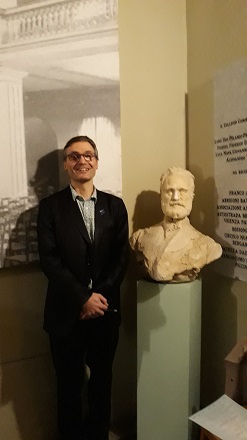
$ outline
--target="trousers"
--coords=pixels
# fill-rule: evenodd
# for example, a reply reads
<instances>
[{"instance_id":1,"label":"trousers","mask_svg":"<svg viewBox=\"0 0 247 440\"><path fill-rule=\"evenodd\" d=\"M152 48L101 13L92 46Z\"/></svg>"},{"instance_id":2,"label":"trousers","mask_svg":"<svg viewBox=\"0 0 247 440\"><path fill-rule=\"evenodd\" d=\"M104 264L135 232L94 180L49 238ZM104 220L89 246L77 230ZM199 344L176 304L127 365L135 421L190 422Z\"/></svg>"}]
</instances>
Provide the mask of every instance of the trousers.
<instances>
[{"instance_id":1,"label":"trousers","mask_svg":"<svg viewBox=\"0 0 247 440\"><path fill-rule=\"evenodd\" d=\"M115 314L110 313L106 313L103 317L87 320L82 320L77 322L69 335L64 335L50 334L50 341L51 353L55 369L57 382L57 417L58 427L62 440L108 440L110 424L111 412L112 367L119 336L119 322ZM82 406L82 391L85 380L85 365L89 366L90 374L88 385L88 413L86 416Z\"/></svg>"}]
</instances>

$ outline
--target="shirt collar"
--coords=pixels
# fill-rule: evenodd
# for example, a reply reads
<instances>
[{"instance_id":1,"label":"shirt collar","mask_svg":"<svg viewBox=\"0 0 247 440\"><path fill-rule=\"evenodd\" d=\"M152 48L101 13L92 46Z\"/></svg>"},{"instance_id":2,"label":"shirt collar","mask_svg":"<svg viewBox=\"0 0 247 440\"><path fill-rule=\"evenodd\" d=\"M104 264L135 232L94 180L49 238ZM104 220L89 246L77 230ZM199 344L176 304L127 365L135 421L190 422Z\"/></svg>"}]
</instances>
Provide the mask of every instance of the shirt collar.
<instances>
[{"instance_id":1,"label":"shirt collar","mask_svg":"<svg viewBox=\"0 0 247 440\"><path fill-rule=\"evenodd\" d=\"M83 197L78 194L71 184L70 185L70 186L72 197L74 201L78 198L82 201L86 201ZM89 199L86 200L91 200L95 202L96 204L97 198L97 191L95 187L94 186L93 192Z\"/></svg>"}]
</instances>

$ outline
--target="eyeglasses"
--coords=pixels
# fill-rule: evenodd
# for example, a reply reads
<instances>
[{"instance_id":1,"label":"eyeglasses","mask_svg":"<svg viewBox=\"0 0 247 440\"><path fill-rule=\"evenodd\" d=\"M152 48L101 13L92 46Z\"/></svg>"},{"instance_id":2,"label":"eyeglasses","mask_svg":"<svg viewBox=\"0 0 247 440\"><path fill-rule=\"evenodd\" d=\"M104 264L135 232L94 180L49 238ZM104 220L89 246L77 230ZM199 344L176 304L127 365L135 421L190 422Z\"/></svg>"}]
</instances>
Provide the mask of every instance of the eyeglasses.
<instances>
[{"instance_id":1,"label":"eyeglasses","mask_svg":"<svg viewBox=\"0 0 247 440\"><path fill-rule=\"evenodd\" d=\"M83 157L86 162L91 162L93 158L96 158L97 160L97 156L95 154L87 153L82 154L75 152L73 153L71 153L66 156L65 157L66 160L68 158L71 162L75 162L75 163L79 162L81 157Z\"/></svg>"}]
</instances>

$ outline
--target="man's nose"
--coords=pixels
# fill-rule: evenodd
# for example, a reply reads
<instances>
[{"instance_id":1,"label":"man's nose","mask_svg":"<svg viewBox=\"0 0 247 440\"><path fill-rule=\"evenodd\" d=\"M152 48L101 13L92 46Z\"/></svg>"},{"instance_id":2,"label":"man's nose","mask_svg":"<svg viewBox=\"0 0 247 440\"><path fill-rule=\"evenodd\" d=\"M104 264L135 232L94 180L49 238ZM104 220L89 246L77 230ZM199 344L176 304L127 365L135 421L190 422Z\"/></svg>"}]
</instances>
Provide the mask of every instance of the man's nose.
<instances>
[{"instance_id":1,"label":"man's nose","mask_svg":"<svg viewBox=\"0 0 247 440\"><path fill-rule=\"evenodd\" d=\"M177 201L175 200L179 200L179 191L175 189L174 189L172 193L172 200Z\"/></svg>"}]
</instances>

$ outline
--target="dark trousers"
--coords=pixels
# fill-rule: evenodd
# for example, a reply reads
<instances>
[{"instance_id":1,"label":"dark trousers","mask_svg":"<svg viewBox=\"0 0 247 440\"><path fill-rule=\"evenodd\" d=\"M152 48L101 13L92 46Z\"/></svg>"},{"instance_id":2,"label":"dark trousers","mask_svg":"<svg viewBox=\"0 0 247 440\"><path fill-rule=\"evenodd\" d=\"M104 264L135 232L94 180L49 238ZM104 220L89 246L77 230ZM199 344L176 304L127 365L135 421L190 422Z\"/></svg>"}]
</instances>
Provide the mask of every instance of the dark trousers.
<instances>
[{"instance_id":1,"label":"dark trousers","mask_svg":"<svg viewBox=\"0 0 247 440\"><path fill-rule=\"evenodd\" d=\"M112 366L118 340L119 332L119 325L117 317L110 313L106 313L104 317L82 321L79 321L70 335L64 336L50 335L51 352L55 368L57 379L57 409L58 425L62 440L83 440L85 437L88 440L108 440L111 412L111 400ZM87 364L90 370L90 376L88 384L88 408L89 410L87 422L82 418L82 410L81 393L84 382L85 364Z\"/></svg>"}]
</instances>

